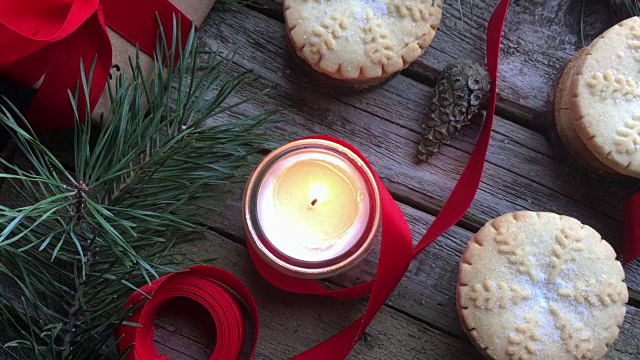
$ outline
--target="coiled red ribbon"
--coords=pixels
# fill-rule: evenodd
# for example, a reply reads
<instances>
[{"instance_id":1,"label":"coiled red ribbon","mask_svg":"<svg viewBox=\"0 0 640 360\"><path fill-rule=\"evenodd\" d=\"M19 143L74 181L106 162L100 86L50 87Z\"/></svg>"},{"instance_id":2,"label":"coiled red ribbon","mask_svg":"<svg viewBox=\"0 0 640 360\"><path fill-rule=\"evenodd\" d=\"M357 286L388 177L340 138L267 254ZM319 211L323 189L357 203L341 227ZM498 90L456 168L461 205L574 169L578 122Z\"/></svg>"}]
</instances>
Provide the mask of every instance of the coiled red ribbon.
<instances>
[{"instance_id":1,"label":"coiled red ribbon","mask_svg":"<svg viewBox=\"0 0 640 360\"><path fill-rule=\"evenodd\" d=\"M44 77L43 81L25 114L31 126L39 130L50 130L68 128L74 126L74 113L68 97L67 90L75 91L77 83L81 79L79 62L81 58L87 75L95 58L96 64L89 93L90 112L95 107L106 85L112 64L112 49L106 25L133 44L138 44L141 51L153 57L156 46L158 28L156 12L160 18L165 34L173 34L173 15L180 17L182 44L184 44L193 23L168 0L0 0L0 74L25 87L33 87ZM86 102L84 96L79 96L78 109L85 110Z\"/></svg>"},{"instance_id":2,"label":"coiled red ribbon","mask_svg":"<svg viewBox=\"0 0 640 360\"><path fill-rule=\"evenodd\" d=\"M121 353L127 351L126 360L154 360L167 358L158 354L154 345L153 334L153 326L156 315L166 302L177 297L189 298L203 305L210 312L216 327L216 347L210 359L214 360L227 359L232 360L237 359L241 352L244 341L244 320L238 299L243 301L251 314L256 331L254 343L257 342L259 323L257 306L248 288L237 278L224 270L210 266L196 266L187 268L185 272L171 274L156 280L140 289L143 293L153 295L128 321L141 325L137 327L126 325L119 326L116 334L118 341L118 348ZM146 299L142 293L136 292L128 300L125 306L138 306Z\"/></svg>"},{"instance_id":3,"label":"coiled red ribbon","mask_svg":"<svg viewBox=\"0 0 640 360\"><path fill-rule=\"evenodd\" d=\"M284 290L298 293L313 294L343 299L351 299L371 295L364 315L326 341L293 358L300 360L308 360L345 359L406 272L411 260L453 225L458 222L470 206L479 186L489 145L496 103L498 64L501 34L510 0L501 0L490 19L487 32L487 65L489 74L494 84L482 130L467 165L453 191L443 208L419 243L413 248L411 232L405 218L390 194L365 158L355 148L341 140L323 136L318 138L336 142L350 149L364 161L373 173L380 191L382 207L382 234L380 254L377 271L374 280L349 288L334 290L328 290L315 281L292 277L279 272L268 265L249 247L250 254L259 272L274 285ZM150 306L148 302L134 319L144 322L143 327L131 327L127 330L132 332L120 346L127 346L140 336L150 337L148 326L153 323L152 318L157 311L145 310ZM157 355L152 343L147 341L136 342L133 348L136 354L129 359L139 360L152 358ZM158 296L166 298L162 287L155 287L152 299ZM202 299L209 299L206 290L199 290L198 297ZM232 357L220 359L236 359ZM252 303L245 298L245 302Z\"/></svg>"}]
</instances>

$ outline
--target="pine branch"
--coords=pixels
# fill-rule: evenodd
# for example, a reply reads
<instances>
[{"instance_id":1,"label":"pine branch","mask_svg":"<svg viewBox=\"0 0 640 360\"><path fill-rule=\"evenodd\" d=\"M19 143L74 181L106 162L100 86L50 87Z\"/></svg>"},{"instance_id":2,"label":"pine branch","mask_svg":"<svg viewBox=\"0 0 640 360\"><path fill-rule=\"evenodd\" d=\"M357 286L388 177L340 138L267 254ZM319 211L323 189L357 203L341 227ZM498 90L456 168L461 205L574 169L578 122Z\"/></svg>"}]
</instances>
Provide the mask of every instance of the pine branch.
<instances>
[{"instance_id":1,"label":"pine branch","mask_svg":"<svg viewBox=\"0 0 640 360\"><path fill-rule=\"evenodd\" d=\"M249 74L230 74L231 57L214 51L204 58L192 30L183 49L180 34L175 30L168 37L160 33L152 75L148 79L141 71L138 52L130 62L133 78L121 75L108 85L111 105L97 134L93 134L88 109L77 109L79 96L87 97L94 68L82 69L81 80L75 92L69 94L76 118L73 171L68 170L38 139L25 120L11 104L0 108L0 121L12 132L15 142L27 160L27 164L13 164L0 157L0 163L6 170L0 177L17 197L12 204L0 205L0 255L0 282L13 289L0 295L0 317L11 331L12 341L5 345L21 358L52 359L91 359L114 358L113 352L96 351L106 346L112 350L114 329L133 312L132 308L123 309L124 302L132 291L160 276L175 271L189 263L170 254L173 245L203 231L190 216L198 208L194 200L221 192L220 185L237 180L258 152L268 146L270 139L261 126L275 114L268 112L237 121L215 120L253 99L231 102L235 91L249 80Z\"/></svg>"}]
</instances>

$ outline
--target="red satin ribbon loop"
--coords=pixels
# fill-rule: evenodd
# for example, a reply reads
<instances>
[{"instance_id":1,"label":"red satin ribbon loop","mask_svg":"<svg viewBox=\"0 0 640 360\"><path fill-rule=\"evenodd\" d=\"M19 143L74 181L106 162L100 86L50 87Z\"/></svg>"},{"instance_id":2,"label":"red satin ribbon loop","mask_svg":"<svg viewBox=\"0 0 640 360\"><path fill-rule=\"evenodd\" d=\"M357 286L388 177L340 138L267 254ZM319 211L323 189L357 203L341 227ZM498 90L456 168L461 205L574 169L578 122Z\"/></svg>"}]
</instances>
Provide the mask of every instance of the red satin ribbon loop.
<instances>
[{"instance_id":1,"label":"red satin ribbon loop","mask_svg":"<svg viewBox=\"0 0 640 360\"><path fill-rule=\"evenodd\" d=\"M45 1L3 0L0 4L0 48L6 49L0 53L0 69L1 69L49 44L62 40L78 29L97 9L100 0L53 0Z\"/></svg>"},{"instance_id":2,"label":"red satin ribbon loop","mask_svg":"<svg viewBox=\"0 0 640 360\"><path fill-rule=\"evenodd\" d=\"M52 54L47 58L36 58L29 59L29 64L17 63L24 68L23 73L29 70L28 66L36 62L34 69L39 69L41 65L46 65L44 81L24 114L33 128L42 130L49 129L51 125L65 124L64 128L74 126L73 110L67 90L75 93L81 74L80 68L81 62L87 77L95 58L96 65L89 91L89 103L93 106L98 102L108 78L112 54L101 11L98 11L75 32L68 37L57 43L51 45L36 54L43 52ZM86 100L81 83L78 89L78 108L80 119L84 119L86 112ZM84 43L94 43L91 47L77 46ZM47 63L42 63L46 59Z\"/></svg>"},{"instance_id":3,"label":"red satin ribbon loop","mask_svg":"<svg viewBox=\"0 0 640 360\"><path fill-rule=\"evenodd\" d=\"M141 51L153 57L155 51L158 27L156 13L160 20L168 40L172 37L174 15L180 18L180 38L184 46L193 23L168 0L48 0L40 2L17 0L2 0L0 4L0 48L12 50L0 52L0 75L9 78L22 86L33 87L45 76L36 96L32 101L25 115L32 127L38 130L52 130L73 127L74 115L67 91L75 92L80 76L80 60L82 59L85 74L89 74L92 62L96 58L96 64L89 94L89 111L93 110L106 85L112 63L112 49L106 25L133 44L138 44ZM80 96L78 110L84 111L86 104L84 96ZM79 117L83 120L86 114L82 111Z\"/></svg>"},{"instance_id":4,"label":"red satin ribbon loop","mask_svg":"<svg viewBox=\"0 0 640 360\"><path fill-rule=\"evenodd\" d=\"M156 50L157 38L157 23L156 14L161 20L163 31L168 41L171 41L173 30L173 16L176 16L176 25L180 25L179 32L180 36L179 40L184 44L193 24L191 20L187 17L174 5L168 1L158 7L158 0L108 0L103 3L103 9L107 25L124 38L133 44L137 44L141 51L152 57ZM154 29L154 31L149 31L149 29ZM127 11L123 11L126 7Z\"/></svg>"},{"instance_id":5,"label":"red satin ribbon loop","mask_svg":"<svg viewBox=\"0 0 640 360\"><path fill-rule=\"evenodd\" d=\"M186 271L165 276L141 288L142 292L151 296L145 303L140 302L146 299L141 293L137 292L130 297L125 306L141 306L129 321L141 325L137 327L122 324L118 329L116 335L119 340L118 348L121 353L128 350L125 360L146 360L167 359L166 356L160 356L155 347L153 337L153 324L158 313L163 306L169 300L181 297L192 299L206 308L213 318L216 328L216 346L210 360L231 359L237 359L241 352L244 342L245 335L243 314L238 299L240 299L251 313L255 329L254 348L257 341L259 324L257 307L251 293L241 281L229 273L221 269L209 266L195 266L186 269Z\"/></svg>"},{"instance_id":6,"label":"red satin ribbon loop","mask_svg":"<svg viewBox=\"0 0 640 360\"><path fill-rule=\"evenodd\" d=\"M625 227L624 254L623 261L625 265L638 258L640 258L640 193L638 193L628 201L625 210Z\"/></svg>"}]
</instances>

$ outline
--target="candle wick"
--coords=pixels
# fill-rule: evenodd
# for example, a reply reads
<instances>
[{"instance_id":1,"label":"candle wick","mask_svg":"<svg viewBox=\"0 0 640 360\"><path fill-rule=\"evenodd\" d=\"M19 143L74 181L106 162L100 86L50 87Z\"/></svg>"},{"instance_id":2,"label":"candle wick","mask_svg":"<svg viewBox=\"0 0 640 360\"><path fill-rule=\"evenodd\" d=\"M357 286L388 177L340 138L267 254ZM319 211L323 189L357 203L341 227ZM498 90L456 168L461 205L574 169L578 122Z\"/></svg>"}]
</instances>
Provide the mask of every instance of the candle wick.
<instances>
[{"instance_id":1,"label":"candle wick","mask_svg":"<svg viewBox=\"0 0 640 360\"><path fill-rule=\"evenodd\" d=\"M319 201L317 199L313 199L311 203L312 206L316 206L314 205Z\"/></svg>"}]
</instances>

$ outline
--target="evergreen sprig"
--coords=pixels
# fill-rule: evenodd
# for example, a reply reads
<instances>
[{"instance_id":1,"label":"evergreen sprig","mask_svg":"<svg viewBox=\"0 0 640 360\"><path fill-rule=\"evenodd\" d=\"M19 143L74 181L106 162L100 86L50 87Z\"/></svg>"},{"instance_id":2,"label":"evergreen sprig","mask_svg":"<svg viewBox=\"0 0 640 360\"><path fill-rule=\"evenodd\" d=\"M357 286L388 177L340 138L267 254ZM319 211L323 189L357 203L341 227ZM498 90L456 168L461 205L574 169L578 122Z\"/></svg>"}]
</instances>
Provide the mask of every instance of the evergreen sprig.
<instances>
[{"instance_id":1,"label":"evergreen sprig","mask_svg":"<svg viewBox=\"0 0 640 360\"><path fill-rule=\"evenodd\" d=\"M463 20L464 20L464 16L462 0L457 0L458 8L460 15L460 19ZM474 10L474 0L469 0L470 8L470 13L473 14ZM432 6L436 6L435 5L436 0L432 0ZM442 4L444 5L445 0L442 0Z\"/></svg>"},{"instance_id":2,"label":"evergreen sprig","mask_svg":"<svg viewBox=\"0 0 640 360\"><path fill-rule=\"evenodd\" d=\"M76 117L73 170L69 170L37 137L13 105L0 108L0 121L12 132L15 142L28 161L19 165L0 157L5 198L0 210L0 279L3 289L0 295L0 317L12 340L4 346L20 359L114 359L113 342L114 331L135 309L122 307L129 295L153 279L181 268L186 264L170 252L174 244L202 231L191 217L197 208L195 199L220 193L220 185L235 180L257 152L265 147L269 140L261 126L274 115L270 111L243 120L209 123L210 119L226 114L251 99L229 103L235 90L248 79L248 74L229 75L230 57L217 52L202 55L192 29L183 50L180 34L174 31L169 42L160 31L153 74L146 78L140 67L139 53L129 64L134 75L129 80L123 73L109 85L110 107L96 133L89 118L90 108L77 108L79 96L87 97L94 68L83 69L81 82L74 93L69 93Z\"/></svg>"}]
</instances>

